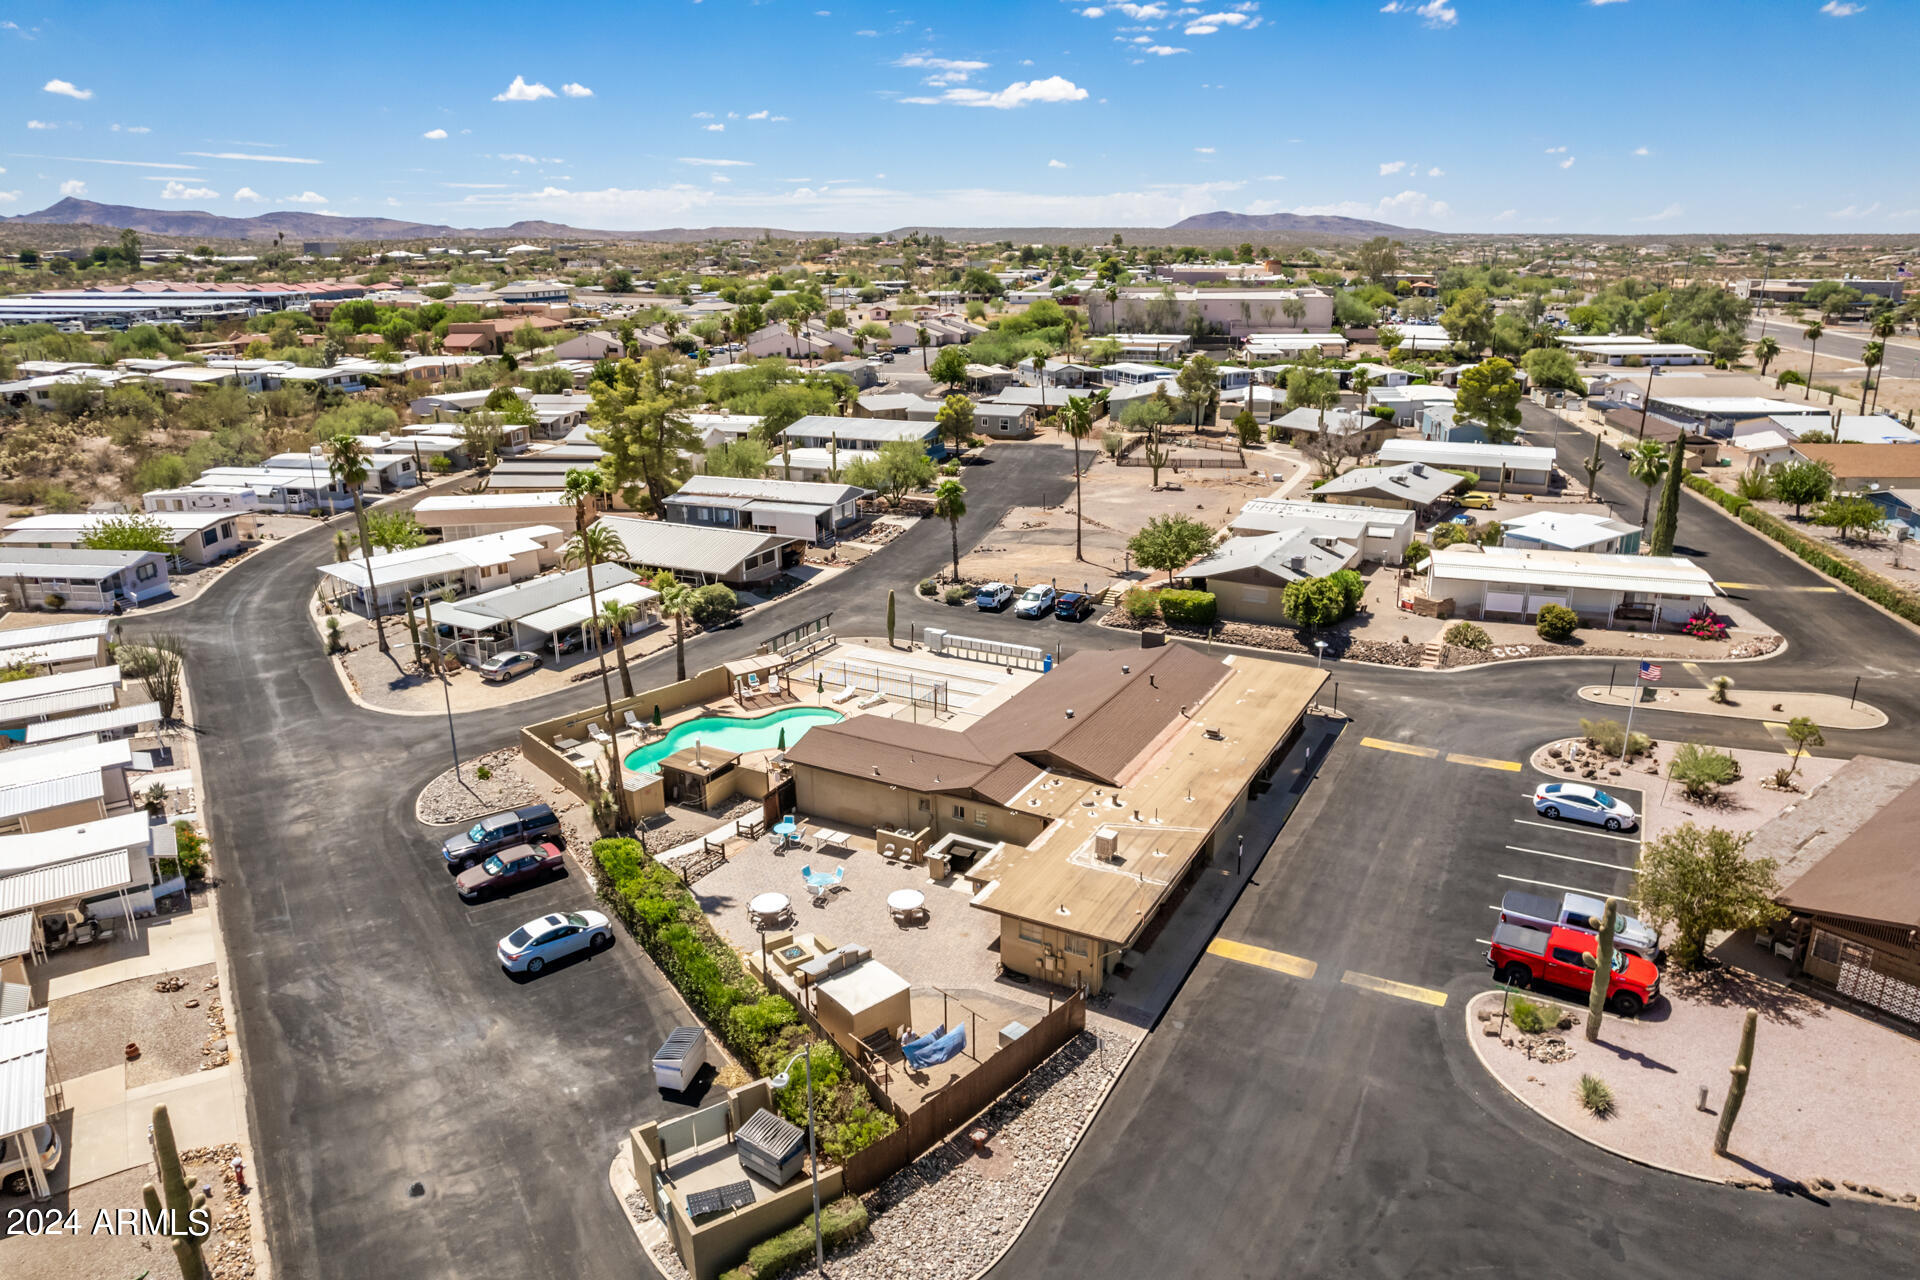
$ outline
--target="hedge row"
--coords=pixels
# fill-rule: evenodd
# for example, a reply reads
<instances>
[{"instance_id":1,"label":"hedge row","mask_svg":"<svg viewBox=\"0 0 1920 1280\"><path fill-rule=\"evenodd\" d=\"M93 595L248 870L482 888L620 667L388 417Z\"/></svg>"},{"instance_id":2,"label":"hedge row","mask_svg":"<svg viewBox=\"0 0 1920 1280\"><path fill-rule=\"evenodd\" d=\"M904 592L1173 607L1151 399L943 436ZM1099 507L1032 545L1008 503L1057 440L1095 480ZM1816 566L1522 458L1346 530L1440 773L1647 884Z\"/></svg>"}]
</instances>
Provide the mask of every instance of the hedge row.
<instances>
[{"instance_id":1,"label":"hedge row","mask_svg":"<svg viewBox=\"0 0 1920 1280\"><path fill-rule=\"evenodd\" d=\"M1688 475L1685 483L1697 493L1705 496L1753 529L1785 547L1809 565L1910 622L1920 624L1920 599L1890 580L1846 558L1837 556L1781 519L1765 511L1747 499L1724 490L1702 476Z\"/></svg>"},{"instance_id":2,"label":"hedge row","mask_svg":"<svg viewBox=\"0 0 1920 1280\"><path fill-rule=\"evenodd\" d=\"M797 1266L811 1263L814 1247L812 1216L810 1212L804 1221L753 1246L745 1264L722 1274L721 1280L754 1280L758 1277L771 1277ZM868 1230L869 1216L865 1203L853 1197L844 1197L821 1207L820 1221L823 1244L829 1249L856 1238Z\"/></svg>"},{"instance_id":3,"label":"hedge row","mask_svg":"<svg viewBox=\"0 0 1920 1280\"><path fill-rule=\"evenodd\" d=\"M1165 589L1157 593L1160 616L1170 625L1208 627L1215 621L1217 614L1217 602L1214 593L1201 591Z\"/></svg>"},{"instance_id":4,"label":"hedge row","mask_svg":"<svg viewBox=\"0 0 1920 1280\"><path fill-rule=\"evenodd\" d=\"M599 899L645 949L699 1017L711 1027L734 1056L759 1076L772 1076L807 1041L807 1031L791 1001L762 987L746 970L733 948L713 930L692 894L671 871L653 859L633 839L609 838L595 841L591 850L599 874ZM893 1115L877 1108L831 1044L819 1044L812 1052L811 1065L821 1148L829 1158L840 1162L897 1128ZM806 1106L804 1072L795 1072L787 1089L775 1096L778 1108L788 1120L804 1126Z\"/></svg>"}]
</instances>

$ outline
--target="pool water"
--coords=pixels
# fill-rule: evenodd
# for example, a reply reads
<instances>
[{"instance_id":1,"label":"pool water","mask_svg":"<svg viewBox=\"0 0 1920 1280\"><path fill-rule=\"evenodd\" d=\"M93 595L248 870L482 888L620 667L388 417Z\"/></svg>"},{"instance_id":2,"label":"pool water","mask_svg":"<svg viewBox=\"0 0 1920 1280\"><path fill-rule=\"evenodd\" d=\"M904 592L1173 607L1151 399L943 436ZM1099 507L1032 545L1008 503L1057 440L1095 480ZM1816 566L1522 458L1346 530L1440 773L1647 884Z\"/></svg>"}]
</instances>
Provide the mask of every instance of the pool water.
<instances>
[{"instance_id":1,"label":"pool water","mask_svg":"<svg viewBox=\"0 0 1920 1280\"><path fill-rule=\"evenodd\" d=\"M725 717L703 717L683 723L669 730L664 738L633 751L625 759L626 768L634 770L651 770L660 760L693 746L697 737L700 746L728 752L747 752L778 747L784 731L786 746L790 748L813 726L843 720L841 713L826 708L794 707L751 718Z\"/></svg>"}]
</instances>

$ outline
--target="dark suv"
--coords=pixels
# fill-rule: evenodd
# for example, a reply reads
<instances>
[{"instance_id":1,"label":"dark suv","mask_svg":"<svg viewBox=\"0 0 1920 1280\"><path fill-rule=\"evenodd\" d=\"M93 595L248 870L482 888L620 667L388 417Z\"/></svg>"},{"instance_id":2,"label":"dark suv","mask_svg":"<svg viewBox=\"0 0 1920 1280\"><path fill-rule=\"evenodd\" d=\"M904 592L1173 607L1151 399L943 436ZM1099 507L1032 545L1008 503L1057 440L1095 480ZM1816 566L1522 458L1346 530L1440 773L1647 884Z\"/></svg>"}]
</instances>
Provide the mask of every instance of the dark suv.
<instances>
[{"instance_id":1,"label":"dark suv","mask_svg":"<svg viewBox=\"0 0 1920 1280\"><path fill-rule=\"evenodd\" d=\"M516 844L545 840L560 843L563 838L560 821L549 805L541 803L488 815L478 820L468 829L447 838L442 844L441 853L450 873L457 874L480 862L488 855Z\"/></svg>"},{"instance_id":2,"label":"dark suv","mask_svg":"<svg viewBox=\"0 0 1920 1280\"><path fill-rule=\"evenodd\" d=\"M1080 621L1089 616L1094 608L1091 596L1085 593L1068 591L1059 595L1055 603L1054 612L1057 618L1072 621Z\"/></svg>"}]
</instances>

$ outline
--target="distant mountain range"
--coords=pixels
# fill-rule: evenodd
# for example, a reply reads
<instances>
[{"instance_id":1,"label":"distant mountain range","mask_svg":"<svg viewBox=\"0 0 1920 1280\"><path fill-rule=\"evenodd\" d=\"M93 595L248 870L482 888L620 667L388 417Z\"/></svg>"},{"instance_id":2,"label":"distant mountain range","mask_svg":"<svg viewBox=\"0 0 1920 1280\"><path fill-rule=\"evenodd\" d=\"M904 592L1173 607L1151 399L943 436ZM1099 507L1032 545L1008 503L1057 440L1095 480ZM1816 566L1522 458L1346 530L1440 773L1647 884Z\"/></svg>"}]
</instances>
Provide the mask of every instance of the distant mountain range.
<instances>
[{"instance_id":1,"label":"distant mountain range","mask_svg":"<svg viewBox=\"0 0 1920 1280\"><path fill-rule=\"evenodd\" d=\"M802 232L776 228L739 226L618 231L587 229L533 219L496 227L464 228L377 217L345 216L298 211L280 211L238 218L197 210L156 209L110 204L69 197L41 210L0 219L0 225L89 226L185 239L272 242L278 237L294 248L309 240L349 242L439 239L496 240L607 240L673 242L746 239L860 238L878 233L894 237L916 230L963 240L1009 239L1061 243L1104 243L1115 233L1144 239L1159 234L1187 233L1207 243L1238 232L1316 236L1365 237L1380 234L1425 234L1377 222L1341 217L1288 214L1249 215L1220 211L1190 217L1169 228L1022 228L906 227L887 232Z\"/></svg>"}]
</instances>

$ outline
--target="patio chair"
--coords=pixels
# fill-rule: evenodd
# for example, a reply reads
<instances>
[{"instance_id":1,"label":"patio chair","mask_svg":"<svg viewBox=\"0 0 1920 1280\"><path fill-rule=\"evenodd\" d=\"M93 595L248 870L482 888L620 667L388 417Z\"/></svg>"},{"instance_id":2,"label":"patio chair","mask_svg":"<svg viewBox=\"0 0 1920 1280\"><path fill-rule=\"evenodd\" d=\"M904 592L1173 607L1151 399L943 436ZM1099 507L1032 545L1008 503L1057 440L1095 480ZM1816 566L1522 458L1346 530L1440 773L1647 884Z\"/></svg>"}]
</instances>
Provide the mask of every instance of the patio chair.
<instances>
[{"instance_id":1,"label":"patio chair","mask_svg":"<svg viewBox=\"0 0 1920 1280\"><path fill-rule=\"evenodd\" d=\"M884 703L886 699L885 695L875 692L860 700L856 705L860 709L870 709Z\"/></svg>"},{"instance_id":2,"label":"patio chair","mask_svg":"<svg viewBox=\"0 0 1920 1280\"><path fill-rule=\"evenodd\" d=\"M860 691L855 686L846 686L830 700L835 704L842 704L858 696Z\"/></svg>"},{"instance_id":3,"label":"patio chair","mask_svg":"<svg viewBox=\"0 0 1920 1280\"><path fill-rule=\"evenodd\" d=\"M613 738L605 729L596 722L588 725L588 735L595 742L603 745L611 749L613 745Z\"/></svg>"},{"instance_id":4,"label":"patio chair","mask_svg":"<svg viewBox=\"0 0 1920 1280\"><path fill-rule=\"evenodd\" d=\"M630 709L624 713L624 719L627 726L641 736L645 736L648 727L647 723L638 719L634 710Z\"/></svg>"},{"instance_id":5,"label":"patio chair","mask_svg":"<svg viewBox=\"0 0 1920 1280\"><path fill-rule=\"evenodd\" d=\"M809 865L803 867L801 873L812 894L815 905L822 905L833 890L840 887L844 878L845 867L838 868L830 875L815 873Z\"/></svg>"}]
</instances>

